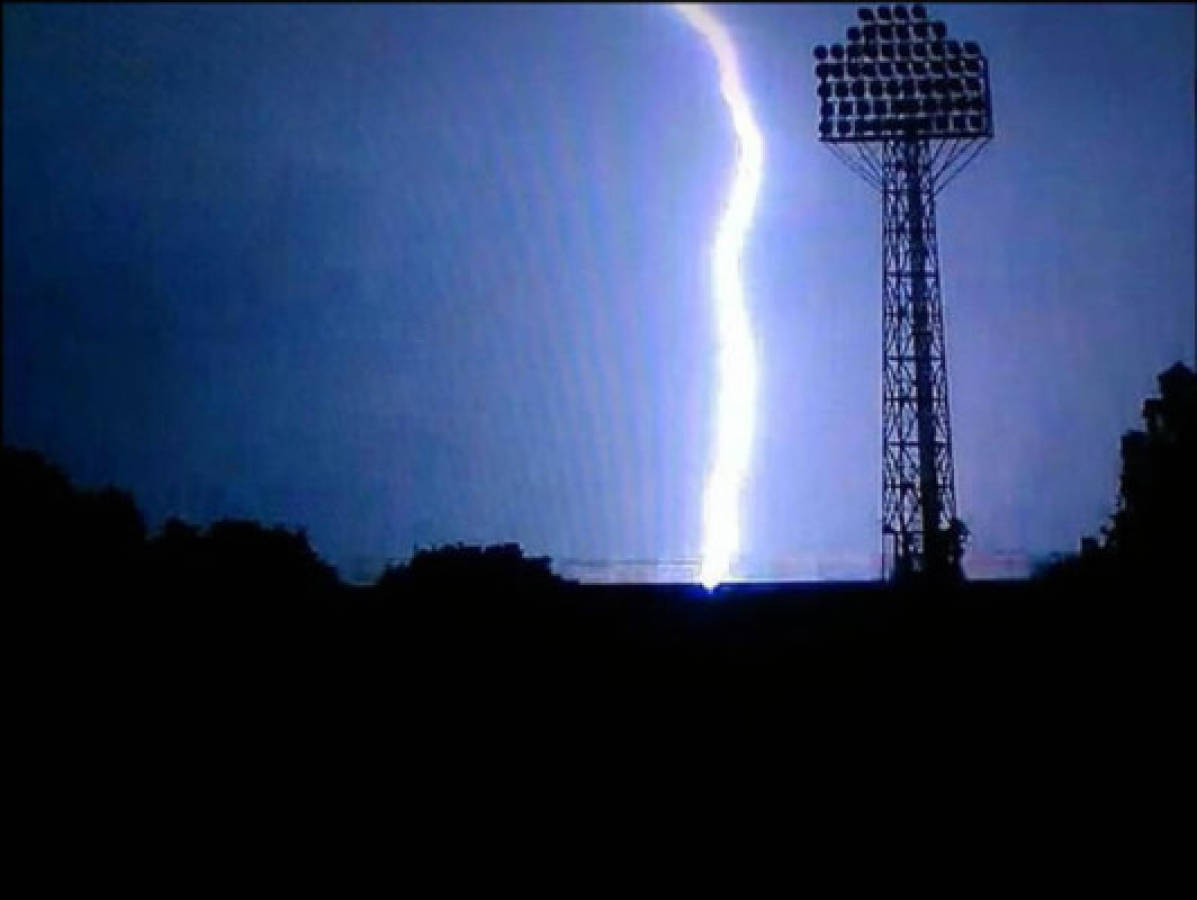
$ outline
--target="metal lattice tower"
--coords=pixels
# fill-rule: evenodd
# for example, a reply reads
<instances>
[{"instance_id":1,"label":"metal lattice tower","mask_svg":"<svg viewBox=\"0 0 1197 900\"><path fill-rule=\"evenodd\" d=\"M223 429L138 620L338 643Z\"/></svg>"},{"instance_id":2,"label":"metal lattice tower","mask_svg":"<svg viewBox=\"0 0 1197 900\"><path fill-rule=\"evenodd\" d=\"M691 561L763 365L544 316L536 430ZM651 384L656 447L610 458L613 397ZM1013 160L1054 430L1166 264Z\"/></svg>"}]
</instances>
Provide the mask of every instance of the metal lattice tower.
<instances>
[{"instance_id":1,"label":"metal lattice tower","mask_svg":"<svg viewBox=\"0 0 1197 900\"><path fill-rule=\"evenodd\" d=\"M959 576L959 553L943 317L935 213L935 198L993 137L988 62L975 42L949 39L945 23L929 20L923 6L860 8L860 25L847 28L847 44L816 48L821 141L882 195L882 535L884 575L892 578L912 575Z\"/></svg>"}]
</instances>

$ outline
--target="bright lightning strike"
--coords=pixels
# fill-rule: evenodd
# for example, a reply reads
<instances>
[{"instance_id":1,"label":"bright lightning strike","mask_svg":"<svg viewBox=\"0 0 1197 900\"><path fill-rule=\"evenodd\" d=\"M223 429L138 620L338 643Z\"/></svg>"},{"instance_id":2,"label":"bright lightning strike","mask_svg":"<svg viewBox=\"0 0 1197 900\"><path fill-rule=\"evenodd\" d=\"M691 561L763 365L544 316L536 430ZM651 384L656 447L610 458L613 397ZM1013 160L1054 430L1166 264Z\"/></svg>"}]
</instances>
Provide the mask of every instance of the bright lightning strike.
<instances>
[{"instance_id":1,"label":"bright lightning strike","mask_svg":"<svg viewBox=\"0 0 1197 900\"><path fill-rule=\"evenodd\" d=\"M700 4L672 4L688 23L704 37L717 61L722 96L729 109L738 144L735 170L731 190L713 247L712 268L718 346L717 447L705 490L703 513L704 534L700 580L709 591L727 578L740 545L739 499L748 464L753 433L757 369L741 274L741 256L762 179L763 143L741 76L735 46L724 24Z\"/></svg>"}]
</instances>

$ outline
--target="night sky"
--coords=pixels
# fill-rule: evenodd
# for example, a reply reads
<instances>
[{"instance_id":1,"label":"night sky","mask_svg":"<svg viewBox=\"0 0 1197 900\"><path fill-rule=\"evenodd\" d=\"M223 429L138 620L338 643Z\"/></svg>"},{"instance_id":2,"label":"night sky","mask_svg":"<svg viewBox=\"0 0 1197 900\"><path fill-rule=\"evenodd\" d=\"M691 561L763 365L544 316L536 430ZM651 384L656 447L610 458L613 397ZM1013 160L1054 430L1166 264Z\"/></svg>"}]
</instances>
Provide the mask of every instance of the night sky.
<instances>
[{"instance_id":1,"label":"night sky","mask_svg":"<svg viewBox=\"0 0 1197 900\"><path fill-rule=\"evenodd\" d=\"M3 10L4 442L42 451L84 487L112 483L132 491L153 528L172 513L202 524L229 515L307 528L314 547L350 579L368 579L419 544L517 542L575 577L687 579L700 550L702 489L710 452L715 364L708 254L731 174L735 144L708 49L678 16L664 6L5 5ZM938 200L958 510L973 532L969 574L1011 574L1097 530L1115 506L1120 432L1133 426L1160 370L1194 356L1194 6L929 6L959 39L978 39L991 61L996 139ZM841 39L856 7L737 5L717 10L734 34L765 142L764 183L744 262L761 372L756 444L742 505L744 578L876 577L880 547L880 198L817 142L812 46Z\"/></svg>"}]
</instances>

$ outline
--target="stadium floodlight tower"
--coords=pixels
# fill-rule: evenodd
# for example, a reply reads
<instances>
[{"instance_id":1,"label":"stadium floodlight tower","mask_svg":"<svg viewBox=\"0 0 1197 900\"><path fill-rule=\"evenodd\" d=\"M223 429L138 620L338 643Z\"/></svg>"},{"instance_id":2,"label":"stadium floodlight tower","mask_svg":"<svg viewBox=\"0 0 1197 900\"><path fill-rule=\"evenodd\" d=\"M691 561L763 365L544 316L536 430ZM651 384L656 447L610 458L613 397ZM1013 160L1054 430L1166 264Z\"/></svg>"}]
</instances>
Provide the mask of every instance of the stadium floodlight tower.
<instances>
[{"instance_id":1,"label":"stadium floodlight tower","mask_svg":"<svg viewBox=\"0 0 1197 900\"><path fill-rule=\"evenodd\" d=\"M941 291L936 231L935 198L993 137L988 61L975 42L950 39L944 22L929 19L922 5L859 8L859 23L846 29L847 43L815 47L820 141L882 194L883 324L882 383L882 569L887 578L959 576L961 535L956 511Z\"/></svg>"}]
</instances>

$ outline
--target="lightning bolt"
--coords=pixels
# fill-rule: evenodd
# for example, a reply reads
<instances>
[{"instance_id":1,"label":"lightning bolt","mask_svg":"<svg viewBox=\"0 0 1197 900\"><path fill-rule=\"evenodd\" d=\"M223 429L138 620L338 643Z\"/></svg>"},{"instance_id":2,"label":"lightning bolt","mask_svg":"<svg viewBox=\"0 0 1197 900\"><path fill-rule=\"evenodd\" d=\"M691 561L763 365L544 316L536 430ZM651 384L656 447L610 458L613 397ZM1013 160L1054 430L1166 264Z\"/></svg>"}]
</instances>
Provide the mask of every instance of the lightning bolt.
<instances>
[{"instance_id":1,"label":"lightning bolt","mask_svg":"<svg viewBox=\"0 0 1197 900\"><path fill-rule=\"evenodd\" d=\"M712 254L713 289L718 347L718 391L716 407L716 448L705 489L703 511L703 550L699 580L709 590L727 578L740 546L739 500L749 461L754 428L757 367L741 272L741 256L762 180L763 142L740 72L735 45L725 25L701 4L673 4L673 8L705 39L718 65L721 93L729 111L737 141L737 156L730 194L714 242Z\"/></svg>"}]
</instances>

